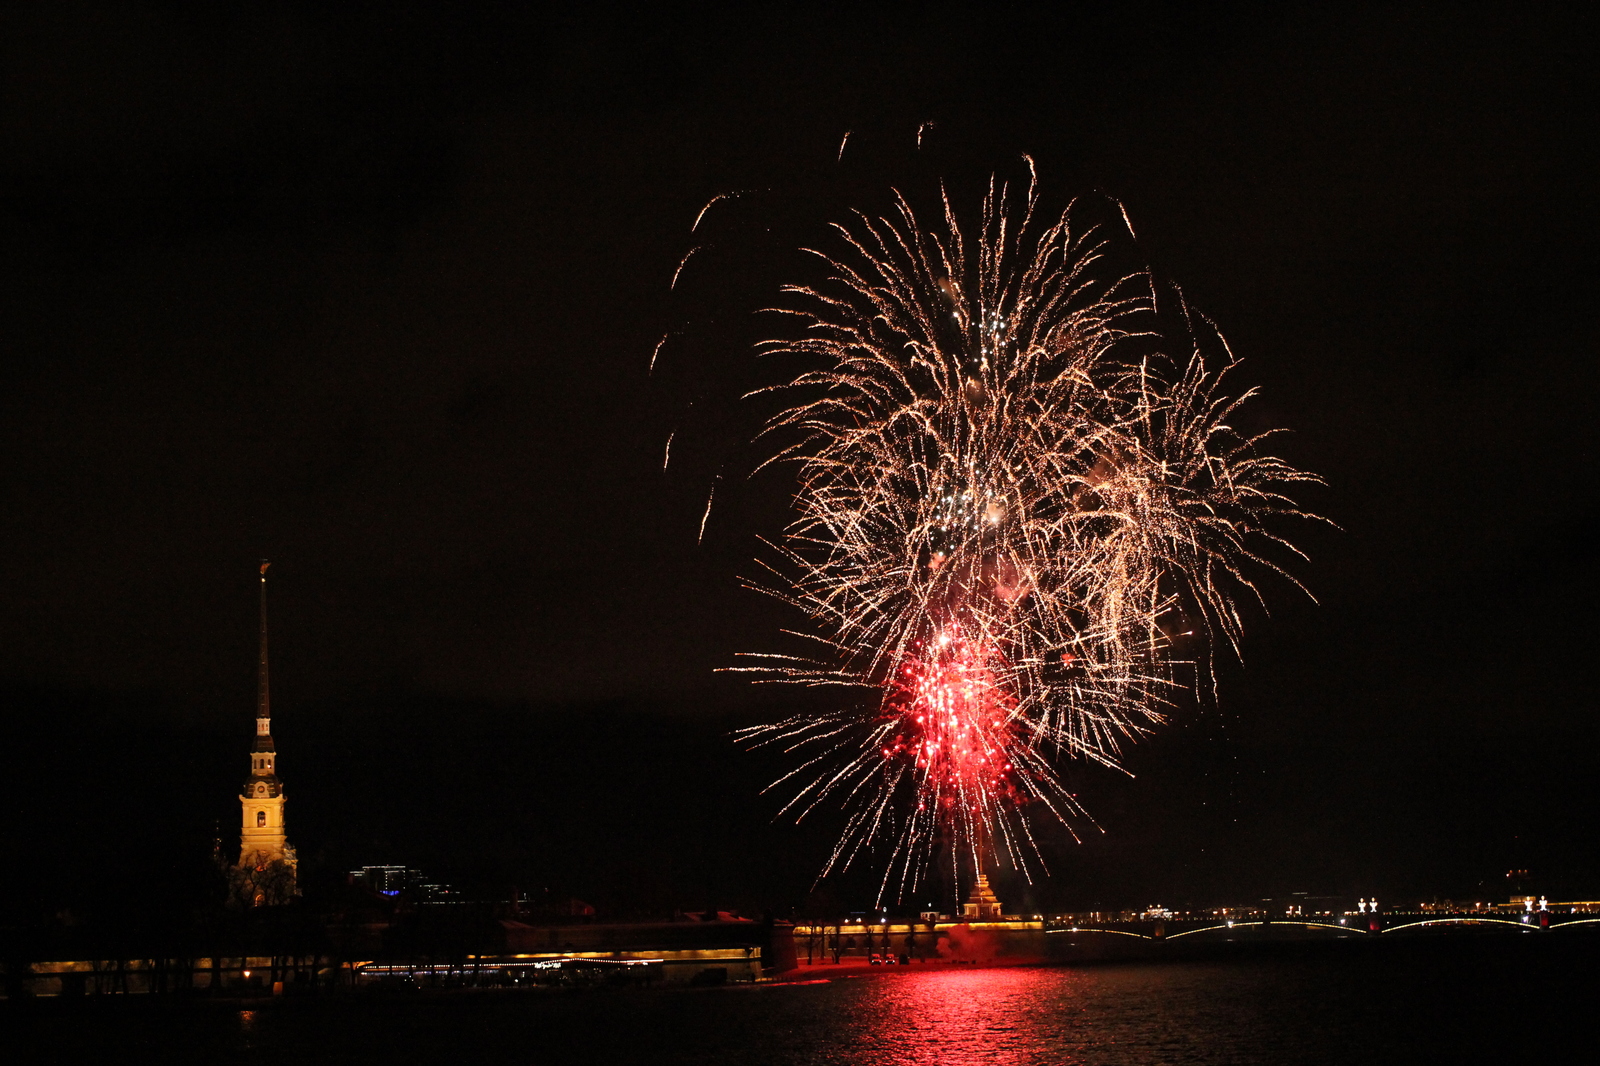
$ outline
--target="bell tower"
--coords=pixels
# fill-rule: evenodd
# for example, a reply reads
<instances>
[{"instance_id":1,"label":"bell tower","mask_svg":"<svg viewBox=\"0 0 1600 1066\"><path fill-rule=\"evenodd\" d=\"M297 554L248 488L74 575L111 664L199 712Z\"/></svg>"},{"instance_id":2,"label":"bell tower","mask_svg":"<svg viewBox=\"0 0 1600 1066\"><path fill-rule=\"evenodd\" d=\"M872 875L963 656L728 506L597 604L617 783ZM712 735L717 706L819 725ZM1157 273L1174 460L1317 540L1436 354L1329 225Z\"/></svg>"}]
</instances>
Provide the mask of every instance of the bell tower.
<instances>
[{"instance_id":1,"label":"bell tower","mask_svg":"<svg viewBox=\"0 0 1600 1066\"><path fill-rule=\"evenodd\" d=\"M293 878L297 865L296 850L287 842L284 811L285 794L277 773L275 744L270 729L266 579L269 562L263 559L260 566L260 635L256 724L249 776L240 799L242 810L240 869L261 872L277 863ZM254 902L264 902L259 896Z\"/></svg>"}]
</instances>

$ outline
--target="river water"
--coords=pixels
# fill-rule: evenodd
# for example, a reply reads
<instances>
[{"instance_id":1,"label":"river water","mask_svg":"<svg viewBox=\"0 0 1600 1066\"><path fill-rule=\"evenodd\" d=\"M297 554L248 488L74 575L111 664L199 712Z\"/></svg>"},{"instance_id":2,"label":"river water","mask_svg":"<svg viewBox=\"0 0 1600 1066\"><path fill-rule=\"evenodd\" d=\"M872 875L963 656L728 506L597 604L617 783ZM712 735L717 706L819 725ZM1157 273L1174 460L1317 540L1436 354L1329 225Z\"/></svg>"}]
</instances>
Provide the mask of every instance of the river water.
<instances>
[{"instance_id":1,"label":"river water","mask_svg":"<svg viewBox=\"0 0 1600 1066\"><path fill-rule=\"evenodd\" d=\"M1600 1061L1600 937L1553 934L1318 946L1198 960L1056 967L898 972L815 984L556 993L364 995L240 1008L217 1003L38 1003L0 1014L0 1048L29 1056L10 1061L83 1061L411 1063L886 1064L1163 1064L1552 1063Z\"/></svg>"}]
</instances>

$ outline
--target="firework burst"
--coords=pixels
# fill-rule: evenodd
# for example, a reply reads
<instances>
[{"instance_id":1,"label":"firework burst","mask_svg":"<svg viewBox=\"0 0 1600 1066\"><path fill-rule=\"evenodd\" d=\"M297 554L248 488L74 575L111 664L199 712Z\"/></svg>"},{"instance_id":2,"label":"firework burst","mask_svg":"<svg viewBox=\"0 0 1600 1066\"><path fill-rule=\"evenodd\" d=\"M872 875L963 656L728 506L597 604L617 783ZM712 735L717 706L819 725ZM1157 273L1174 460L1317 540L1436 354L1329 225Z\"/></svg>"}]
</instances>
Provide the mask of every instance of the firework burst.
<instances>
[{"instance_id":1,"label":"firework burst","mask_svg":"<svg viewBox=\"0 0 1600 1066\"><path fill-rule=\"evenodd\" d=\"M927 226L899 194L891 214L837 226L843 250L816 254L827 267L824 282L785 288L800 336L765 343L766 354L799 356L805 369L775 388L790 399L766 429L774 461L797 468L796 514L758 586L801 610L814 655L756 655L748 669L771 681L871 689L863 709L794 718L745 731L748 743L783 746L799 764L774 786L793 790L785 811L800 816L836 800L849 817L823 875L874 849L886 849L884 892L913 890L938 855L967 871L1002 862L1031 875L1042 863L1032 827L1041 814L1072 829L1091 823L1055 769L1064 758L1117 766L1123 746L1162 721L1179 689L1209 684L1209 650L1182 656L1177 646L1237 648L1241 622L1235 598L1256 595L1255 574L1283 571L1268 556L1291 546L1268 526L1274 517L1299 513L1284 490L1313 477L1263 452L1262 437L1237 433L1228 422L1249 393L1229 397L1221 385L1232 358L1208 366L1193 317L1177 296L1158 309L1157 287L1145 271L1105 278L1111 238L1103 227L1076 225L1073 210L1044 217L1032 181L1012 205L1005 186L992 180L974 229L965 228L944 193L937 222Z\"/></svg>"}]
</instances>

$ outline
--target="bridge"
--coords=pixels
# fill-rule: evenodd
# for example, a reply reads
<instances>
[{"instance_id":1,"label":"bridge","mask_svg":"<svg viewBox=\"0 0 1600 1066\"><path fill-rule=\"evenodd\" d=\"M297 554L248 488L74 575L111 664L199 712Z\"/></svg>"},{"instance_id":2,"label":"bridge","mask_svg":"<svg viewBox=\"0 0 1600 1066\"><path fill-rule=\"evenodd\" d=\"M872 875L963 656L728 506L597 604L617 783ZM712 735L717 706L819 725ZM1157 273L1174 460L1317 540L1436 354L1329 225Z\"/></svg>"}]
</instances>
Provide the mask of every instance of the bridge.
<instances>
[{"instance_id":1,"label":"bridge","mask_svg":"<svg viewBox=\"0 0 1600 1066\"><path fill-rule=\"evenodd\" d=\"M1149 941L1204 940L1349 938L1462 931L1515 934L1546 933L1583 929L1600 930L1600 915L1590 912L1528 911L1523 913L1475 910L1454 912L1432 910L1368 913L1277 916L1178 916L1096 921L1078 917L1066 917L1045 922L1045 934L1053 939L1061 934L1078 942L1099 935Z\"/></svg>"},{"instance_id":2,"label":"bridge","mask_svg":"<svg viewBox=\"0 0 1600 1066\"><path fill-rule=\"evenodd\" d=\"M1600 904L1531 911L1481 907L1467 910L1324 911L1270 915L1256 909L1227 913L1182 913L1161 915L1085 914L1010 916L986 920L928 916L919 921L857 919L799 923L792 929L794 951L802 966L864 962L874 957L903 958L908 961L1038 960L1073 961L1171 957L1173 953L1229 951L1228 945L1344 940L1373 942L1445 934L1540 935L1574 937L1585 931L1600 932Z\"/></svg>"}]
</instances>

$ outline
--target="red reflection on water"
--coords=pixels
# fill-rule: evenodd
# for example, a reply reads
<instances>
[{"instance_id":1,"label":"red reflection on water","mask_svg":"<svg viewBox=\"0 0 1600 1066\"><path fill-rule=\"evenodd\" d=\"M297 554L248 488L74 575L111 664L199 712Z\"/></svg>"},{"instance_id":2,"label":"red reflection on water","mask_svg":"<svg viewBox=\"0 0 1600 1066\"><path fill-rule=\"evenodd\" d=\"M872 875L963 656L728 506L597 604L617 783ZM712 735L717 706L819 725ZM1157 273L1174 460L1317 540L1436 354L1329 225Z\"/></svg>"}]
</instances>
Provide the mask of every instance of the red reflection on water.
<instances>
[{"instance_id":1,"label":"red reflection on water","mask_svg":"<svg viewBox=\"0 0 1600 1066\"><path fill-rule=\"evenodd\" d=\"M862 1018L858 1037L874 1062L952 1066L1041 1062L1041 1054L1054 1063L1070 1064L1081 1061L1082 1043L1062 1045L1063 1030L1074 1028L1069 1016L1081 1008L1074 1003L1079 977L1070 971L1027 968L975 969L951 970L876 979L860 1007L870 1016Z\"/></svg>"}]
</instances>

